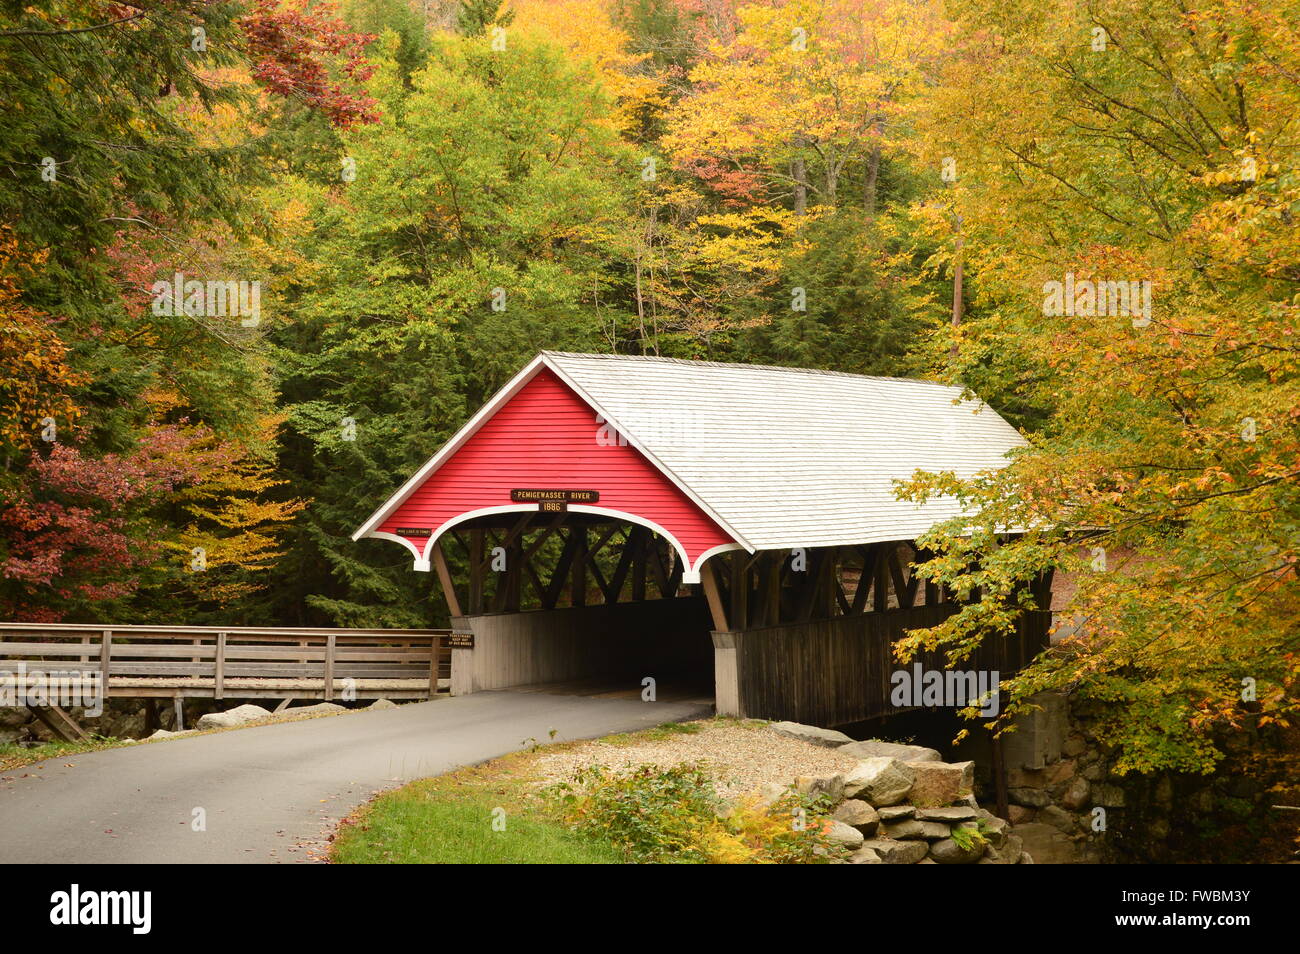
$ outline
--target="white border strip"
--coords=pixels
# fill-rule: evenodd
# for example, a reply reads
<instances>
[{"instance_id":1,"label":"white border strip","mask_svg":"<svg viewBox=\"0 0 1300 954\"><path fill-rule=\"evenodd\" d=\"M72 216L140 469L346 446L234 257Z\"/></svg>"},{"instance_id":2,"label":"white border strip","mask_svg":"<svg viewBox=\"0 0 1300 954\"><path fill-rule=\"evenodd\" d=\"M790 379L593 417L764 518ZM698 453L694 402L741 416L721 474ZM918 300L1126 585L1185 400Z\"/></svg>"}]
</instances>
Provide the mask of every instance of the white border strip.
<instances>
[{"instance_id":1,"label":"white border strip","mask_svg":"<svg viewBox=\"0 0 1300 954\"><path fill-rule=\"evenodd\" d=\"M699 583L699 565L709 556L723 549L743 549L739 544L731 543L712 548L699 558L693 567L684 547L676 537L656 522L631 513L607 508L584 505L570 505L568 511L610 517L647 528L670 542L679 556L683 567L683 583ZM447 531L460 524L477 517L507 513L541 513L540 505L527 505L521 506L516 504L482 508L457 515L438 527L428 539L422 553L414 548L409 539L382 532L375 532L370 535L401 542L411 550L416 558L415 569L427 572L430 568L430 556L433 546Z\"/></svg>"}]
</instances>

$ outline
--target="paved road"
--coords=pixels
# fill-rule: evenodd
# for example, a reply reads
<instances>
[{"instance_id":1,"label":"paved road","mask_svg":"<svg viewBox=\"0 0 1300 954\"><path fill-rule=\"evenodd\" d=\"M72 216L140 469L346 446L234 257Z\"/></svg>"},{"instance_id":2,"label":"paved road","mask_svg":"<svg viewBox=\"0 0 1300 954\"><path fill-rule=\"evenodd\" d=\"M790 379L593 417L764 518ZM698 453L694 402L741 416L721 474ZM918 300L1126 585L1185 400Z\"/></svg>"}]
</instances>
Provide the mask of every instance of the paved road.
<instances>
[{"instance_id":1,"label":"paved road","mask_svg":"<svg viewBox=\"0 0 1300 954\"><path fill-rule=\"evenodd\" d=\"M495 691L380 710L257 727L56 759L8 772L0 783L0 863L309 863L334 824L377 790L478 762L549 739L550 730L557 730L555 741L595 737L710 714L710 707L688 702L643 703L639 699L586 697L530 692ZM195 832L191 823L196 806L206 811L206 831Z\"/></svg>"}]
</instances>

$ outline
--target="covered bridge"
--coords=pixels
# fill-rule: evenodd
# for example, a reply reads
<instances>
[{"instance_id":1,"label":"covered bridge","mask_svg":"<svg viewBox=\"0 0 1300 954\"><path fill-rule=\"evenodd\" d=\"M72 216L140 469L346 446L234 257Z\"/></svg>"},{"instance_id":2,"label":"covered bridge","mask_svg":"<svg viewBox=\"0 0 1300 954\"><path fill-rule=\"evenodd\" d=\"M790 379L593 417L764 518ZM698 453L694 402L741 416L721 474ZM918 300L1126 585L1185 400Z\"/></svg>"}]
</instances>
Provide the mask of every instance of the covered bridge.
<instances>
[{"instance_id":1,"label":"covered bridge","mask_svg":"<svg viewBox=\"0 0 1300 954\"><path fill-rule=\"evenodd\" d=\"M893 484L920 469L970 475L1006 464L1006 453L1025 441L987 405L962 398L961 389L930 382L795 369L656 358L543 352L523 369L357 530L353 538L378 537L408 548L417 571L437 570L452 619L452 693L592 679L633 688L652 678L660 691L703 683L714 692L718 713L838 725L890 714L891 643L906 630L936 624L956 609L951 595L914 577L910 564L924 558L911 542L936 523L960 513L956 500L939 498L920 506L896 499ZM1047 613L1027 614L1018 638L983 649L976 667L1012 672L1046 643ZM1050 580L1029 581L1046 608Z\"/></svg>"}]
</instances>

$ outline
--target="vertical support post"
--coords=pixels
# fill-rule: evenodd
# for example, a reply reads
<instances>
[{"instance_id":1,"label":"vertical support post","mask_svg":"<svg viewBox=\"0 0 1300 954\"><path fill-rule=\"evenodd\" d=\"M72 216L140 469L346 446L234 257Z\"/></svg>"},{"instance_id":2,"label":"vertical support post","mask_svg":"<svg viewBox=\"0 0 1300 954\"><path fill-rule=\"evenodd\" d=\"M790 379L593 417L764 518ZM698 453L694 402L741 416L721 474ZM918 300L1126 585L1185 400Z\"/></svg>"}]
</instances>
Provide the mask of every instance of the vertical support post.
<instances>
[{"instance_id":1,"label":"vertical support post","mask_svg":"<svg viewBox=\"0 0 1300 954\"><path fill-rule=\"evenodd\" d=\"M772 551L769 555L766 577L766 607L764 623L768 626L774 626L780 624L781 596L781 576L784 559L780 551Z\"/></svg>"},{"instance_id":2,"label":"vertical support post","mask_svg":"<svg viewBox=\"0 0 1300 954\"><path fill-rule=\"evenodd\" d=\"M227 634L220 631L217 635L214 668L214 698L220 700L224 698L224 670Z\"/></svg>"},{"instance_id":3,"label":"vertical support post","mask_svg":"<svg viewBox=\"0 0 1300 954\"><path fill-rule=\"evenodd\" d=\"M335 658L336 634L331 632L327 637L324 667L324 700L330 702L333 698L333 690Z\"/></svg>"},{"instance_id":4,"label":"vertical support post","mask_svg":"<svg viewBox=\"0 0 1300 954\"><path fill-rule=\"evenodd\" d=\"M889 564L890 548L893 544L876 544L874 574L873 608L874 612L885 612L888 608Z\"/></svg>"},{"instance_id":5,"label":"vertical support post","mask_svg":"<svg viewBox=\"0 0 1300 954\"><path fill-rule=\"evenodd\" d=\"M507 546L507 570L504 582L507 588L505 608L507 612L519 612L521 603L522 583L524 568L524 531L521 530Z\"/></svg>"},{"instance_id":6,"label":"vertical support post","mask_svg":"<svg viewBox=\"0 0 1300 954\"><path fill-rule=\"evenodd\" d=\"M571 574L570 583L570 601L572 607L586 606L588 547L587 527L583 526L574 526L573 531L575 541L573 560L570 570Z\"/></svg>"},{"instance_id":7,"label":"vertical support post","mask_svg":"<svg viewBox=\"0 0 1300 954\"><path fill-rule=\"evenodd\" d=\"M439 669L441 642L447 637L433 636L430 640L430 663L429 686L429 697L432 698L436 695L438 688Z\"/></svg>"},{"instance_id":8,"label":"vertical support post","mask_svg":"<svg viewBox=\"0 0 1300 954\"><path fill-rule=\"evenodd\" d=\"M731 605L730 620L735 630L743 630L748 626L749 576L746 564L749 555L743 551L734 551L729 555L730 569L730 589Z\"/></svg>"},{"instance_id":9,"label":"vertical support post","mask_svg":"<svg viewBox=\"0 0 1300 954\"><path fill-rule=\"evenodd\" d=\"M924 583L924 606L934 606L938 604L939 600L939 588L937 584L932 581L927 579ZM935 555L933 551L926 550L917 552L917 563L929 562Z\"/></svg>"},{"instance_id":10,"label":"vertical support post","mask_svg":"<svg viewBox=\"0 0 1300 954\"><path fill-rule=\"evenodd\" d=\"M726 632L730 630L717 580L713 560L705 562L701 569L701 580L713 621L715 632Z\"/></svg>"},{"instance_id":11,"label":"vertical support post","mask_svg":"<svg viewBox=\"0 0 1300 954\"><path fill-rule=\"evenodd\" d=\"M183 697L178 690L174 695L173 700L175 719L175 731L185 731L183 701Z\"/></svg>"},{"instance_id":12,"label":"vertical support post","mask_svg":"<svg viewBox=\"0 0 1300 954\"><path fill-rule=\"evenodd\" d=\"M145 701L145 733L150 736L161 727L160 719L156 697L148 697Z\"/></svg>"},{"instance_id":13,"label":"vertical support post","mask_svg":"<svg viewBox=\"0 0 1300 954\"><path fill-rule=\"evenodd\" d=\"M101 690L105 699L108 697L110 685L110 671L111 645L112 634L110 630L103 630L100 653L100 666Z\"/></svg>"},{"instance_id":14,"label":"vertical support post","mask_svg":"<svg viewBox=\"0 0 1300 954\"><path fill-rule=\"evenodd\" d=\"M632 576L632 601L644 601L646 597L646 543L648 535L641 526L637 526L632 529L632 536L628 543L633 553Z\"/></svg>"},{"instance_id":15,"label":"vertical support post","mask_svg":"<svg viewBox=\"0 0 1300 954\"><path fill-rule=\"evenodd\" d=\"M819 582L818 597L815 614L818 618L827 619L833 617L837 584L839 547L831 546L826 549Z\"/></svg>"},{"instance_id":16,"label":"vertical support post","mask_svg":"<svg viewBox=\"0 0 1300 954\"><path fill-rule=\"evenodd\" d=\"M470 545L469 551L470 575L468 602L468 612L472 614L480 614L484 612L484 582L483 578L484 568L484 531L479 529L469 531Z\"/></svg>"},{"instance_id":17,"label":"vertical support post","mask_svg":"<svg viewBox=\"0 0 1300 954\"><path fill-rule=\"evenodd\" d=\"M715 680L715 706L717 715L739 718L745 717L740 696L739 677L739 667L737 655L739 640L743 638L743 634L735 632L713 633Z\"/></svg>"},{"instance_id":18,"label":"vertical support post","mask_svg":"<svg viewBox=\"0 0 1300 954\"><path fill-rule=\"evenodd\" d=\"M440 540L433 544L431 556L443 591L445 600L451 617L458 617L463 615L455 589L453 580L442 545L442 541Z\"/></svg>"}]
</instances>

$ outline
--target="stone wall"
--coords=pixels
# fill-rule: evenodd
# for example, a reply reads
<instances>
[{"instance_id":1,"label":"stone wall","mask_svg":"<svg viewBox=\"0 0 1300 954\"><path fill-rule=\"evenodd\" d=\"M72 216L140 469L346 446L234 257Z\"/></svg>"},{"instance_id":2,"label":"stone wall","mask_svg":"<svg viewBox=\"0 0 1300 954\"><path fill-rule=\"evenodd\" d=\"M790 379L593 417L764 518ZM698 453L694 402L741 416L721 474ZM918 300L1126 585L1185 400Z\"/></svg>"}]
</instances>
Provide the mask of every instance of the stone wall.
<instances>
[{"instance_id":1,"label":"stone wall","mask_svg":"<svg viewBox=\"0 0 1300 954\"><path fill-rule=\"evenodd\" d=\"M834 808L827 831L830 840L850 851L849 864L1022 864L1035 862L1018 833L1004 820L981 808L974 796L974 762L947 763L941 760L940 752L930 748L872 740L856 742L842 733L789 722L778 722L770 730L832 749L859 759L854 770L825 777L799 777L792 786L805 795L824 796ZM766 786L761 795L771 805L782 799L789 785L774 781Z\"/></svg>"},{"instance_id":2,"label":"stone wall","mask_svg":"<svg viewBox=\"0 0 1300 954\"><path fill-rule=\"evenodd\" d=\"M1096 714L1077 698L1047 693L1033 700L1042 708L1017 720L1017 731L1002 736L1007 775L1010 822L1038 863L1136 863L1290 861L1288 843L1295 835L1293 820L1271 808L1287 787L1287 772L1295 792L1294 740L1283 739L1284 730L1263 729L1248 724L1218 740L1228 755L1213 773L1118 774L1116 753L1096 736ZM978 791L988 804L993 799L992 779L987 771L978 772ZM1275 834L1278 845L1275 853L1259 846Z\"/></svg>"},{"instance_id":3,"label":"stone wall","mask_svg":"<svg viewBox=\"0 0 1300 954\"><path fill-rule=\"evenodd\" d=\"M795 787L804 792L829 795L836 805L834 838L854 851L856 863L1067 863L1282 862L1300 860L1295 848L1300 811L1273 808L1278 804L1300 804L1296 731L1281 727L1246 724L1217 740L1227 755L1213 773L1118 774L1116 752L1097 737L1098 715L1075 698L1047 693L1033 700L1040 709L1018 718L1016 731L1002 735L1008 790L1008 820L999 819L982 807L996 804L987 734L977 730L944 761L937 749L877 740L856 742L841 732L791 723L774 723L771 729L861 758L856 770L836 777L795 779ZM977 829L988 842L982 854L953 850L953 829Z\"/></svg>"}]
</instances>

